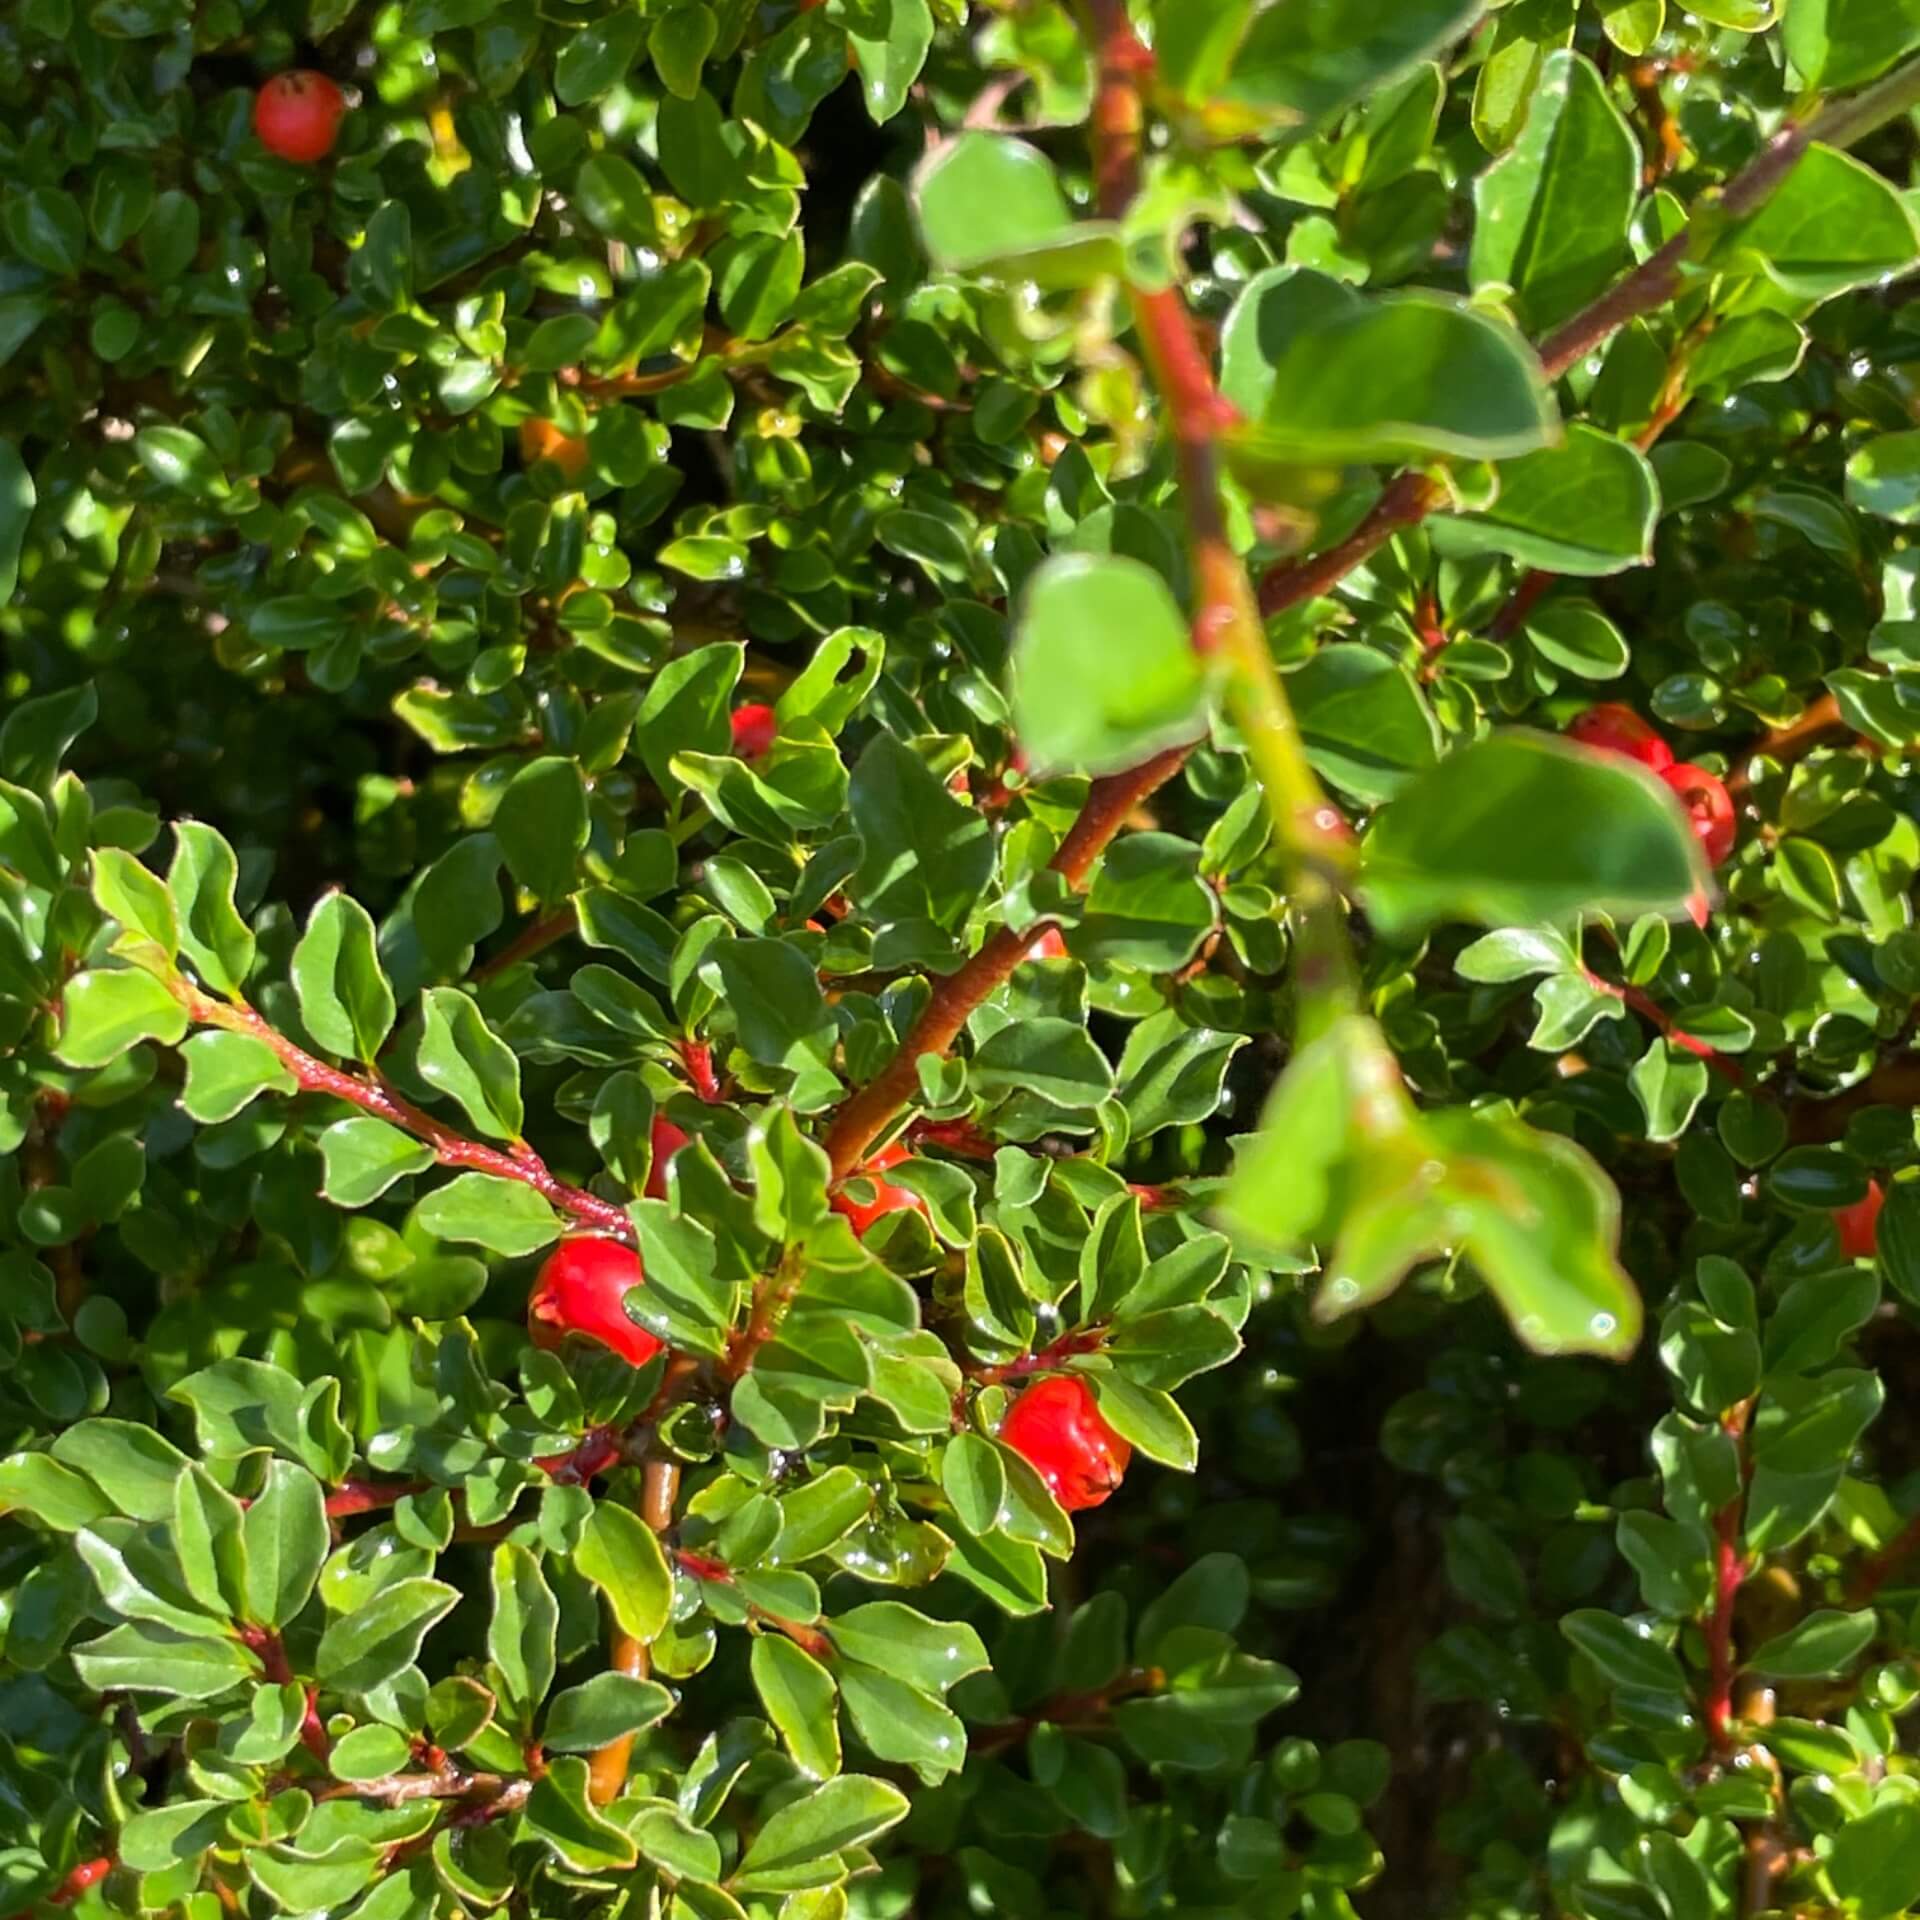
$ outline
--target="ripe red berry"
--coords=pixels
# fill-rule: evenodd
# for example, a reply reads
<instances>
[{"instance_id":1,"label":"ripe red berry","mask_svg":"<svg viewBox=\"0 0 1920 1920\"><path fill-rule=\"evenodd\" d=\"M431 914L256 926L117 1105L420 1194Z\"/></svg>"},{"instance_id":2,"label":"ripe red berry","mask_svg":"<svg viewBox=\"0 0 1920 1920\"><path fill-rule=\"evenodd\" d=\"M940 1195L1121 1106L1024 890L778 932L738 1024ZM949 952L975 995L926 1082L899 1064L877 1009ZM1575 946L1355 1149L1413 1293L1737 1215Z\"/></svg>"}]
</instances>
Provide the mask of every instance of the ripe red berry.
<instances>
[{"instance_id":1,"label":"ripe red berry","mask_svg":"<svg viewBox=\"0 0 1920 1920\"><path fill-rule=\"evenodd\" d=\"M645 1189L646 1197L660 1199L667 1198L666 1175L667 1165L678 1151L690 1142L691 1136L678 1126L662 1117L655 1117L651 1131L651 1162Z\"/></svg>"},{"instance_id":2,"label":"ripe red berry","mask_svg":"<svg viewBox=\"0 0 1920 1920\"><path fill-rule=\"evenodd\" d=\"M1848 1260L1874 1257L1877 1250L1877 1221L1884 1202L1884 1193L1878 1182L1870 1179L1866 1193L1860 1201L1834 1211L1833 1217L1839 1235L1841 1256Z\"/></svg>"},{"instance_id":3,"label":"ripe red berry","mask_svg":"<svg viewBox=\"0 0 1920 1920\"><path fill-rule=\"evenodd\" d=\"M1662 770L1660 776L1675 792L1688 813L1694 831L1711 866L1719 867L1732 852L1737 834L1737 821L1733 801L1723 782L1714 774L1691 763L1677 763Z\"/></svg>"},{"instance_id":4,"label":"ripe red berry","mask_svg":"<svg viewBox=\"0 0 1920 1920\"><path fill-rule=\"evenodd\" d=\"M1070 1512L1098 1506L1119 1486L1131 1458L1131 1446L1104 1419L1088 1386L1078 1375L1062 1374L1045 1378L1018 1395L1001 1424L1000 1438L1032 1464L1061 1507Z\"/></svg>"},{"instance_id":5,"label":"ripe red berry","mask_svg":"<svg viewBox=\"0 0 1920 1920\"><path fill-rule=\"evenodd\" d=\"M1070 957L1064 939L1058 928L1049 928L1028 948L1025 958L1029 961L1064 959Z\"/></svg>"},{"instance_id":6,"label":"ripe red berry","mask_svg":"<svg viewBox=\"0 0 1920 1920\"><path fill-rule=\"evenodd\" d=\"M663 1342L628 1318L622 1304L627 1291L643 1283L643 1268L636 1252L612 1240L584 1236L565 1240L543 1264L528 1303L529 1334L536 1346L556 1349L570 1333L598 1340L638 1368L661 1350Z\"/></svg>"},{"instance_id":7,"label":"ripe red berry","mask_svg":"<svg viewBox=\"0 0 1920 1920\"><path fill-rule=\"evenodd\" d=\"M1648 722L1626 705L1612 702L1593 706L1577 716L1568 728L1568 737L1589 748L1630 758L1659 773L1672 766L1675 758L1669 746Z\"/></svg>"},{"instance_id":8,"label":"ripe red berry","mask_svg":"<svg viewBox=\"0 0 1920 1920\"><path fill-rule=\"evenodd\" d=\"M312 165L332 151L341 120L347 110L344 96L331 79L313 70L297 69L276 74L257 91L253 117L255 130L263 145L278 156L298 164Z\"/></svg>"},{"instance_id":9,"label":"ripe red berry","mask_svg":"<svg viewBox=\"0 0 1920 1920\"><path fill-rule=\"evenodd\" d=\"M751 761L761 757L772 747L777 735L778 723L774 708L763 703L748 703L734 710L731 721L733 751L738 758Z\"/></svg>"},{"instance_id":10,"label":"ripe red berry","mask_svg":"<svg viewBox=\"0 0 1920 1920\"><path fill-rule=\"evenodd\" d=\"M831 1207L848 1219L856 1235L862 1236L880 1219L887 1214L909 1208L925 1210L921 1197L880 1177L880 1170L896 1165L908 1157L910 1151L904 1141L896 1141L870 1158L859 1173L876 1190L872 1202L858 1201L844 1191L835 1193L830 1200Z\"/></svg>"}]
</instances>

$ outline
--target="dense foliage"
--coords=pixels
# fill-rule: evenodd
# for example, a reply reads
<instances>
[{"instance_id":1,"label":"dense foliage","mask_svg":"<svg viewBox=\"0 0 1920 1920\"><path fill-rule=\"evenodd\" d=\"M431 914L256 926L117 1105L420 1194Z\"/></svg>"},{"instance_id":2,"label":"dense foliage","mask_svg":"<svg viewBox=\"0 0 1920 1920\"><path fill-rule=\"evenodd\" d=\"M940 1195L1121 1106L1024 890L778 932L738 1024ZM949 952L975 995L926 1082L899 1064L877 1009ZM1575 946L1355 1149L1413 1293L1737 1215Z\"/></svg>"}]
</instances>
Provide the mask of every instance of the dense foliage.
<instances>
[{"instance_id":1,"label":"dense foliage","mask_svg":"<svg viewBox=\"0 0 1920 1920\"><path fill-rule=\"evenodd\" d=\"M1920 1902L1920 1421L1920 1056L1920 604L1916 142L1915 0L7 0L0 46L0 1912L817 1920L1117 1914L1878 1920Z\"/></svg>"}]
</instances>

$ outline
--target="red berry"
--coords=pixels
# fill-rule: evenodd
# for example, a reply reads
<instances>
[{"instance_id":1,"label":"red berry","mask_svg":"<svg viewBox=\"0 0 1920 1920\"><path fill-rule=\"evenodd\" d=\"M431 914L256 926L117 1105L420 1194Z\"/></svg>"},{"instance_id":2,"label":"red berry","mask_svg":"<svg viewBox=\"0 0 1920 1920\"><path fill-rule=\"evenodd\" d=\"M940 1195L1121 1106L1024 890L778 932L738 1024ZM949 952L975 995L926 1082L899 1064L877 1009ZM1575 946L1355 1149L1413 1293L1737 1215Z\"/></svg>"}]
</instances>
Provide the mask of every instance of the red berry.
<instances>
[{"instance_id":1,"label":"red berry","mask_svg":"<svg viewBox=\"0 0 1920 1920\"><path fill-rule=\"evenodd\" d=\"M1056 928L1049 928L1028 948L1025 958L1029 961L1037 961L1069 958L1069 954L1061 932Z\"/></svg>"},{"instance_id":2,"label":"red berry","mask_svg":"<svg viewBox=\"0 0 1920 1920\"><path fill-rule=\"evenodd\" d=\"M257 92L253 116L255 130L263 145L279 157L308 166L324 158L333 148L340 122L348 108L342 92L326 75L311 70L295 69L272 76Z\"/></svg>"},{"instance_id":3,"label":"red berry","mask_svg":"<svg viewBox=\"0 0 1920 1920\"><path fill-rule=\"evenodd\" d=\"M1672 766L1675 758L1669 746L1648 722L1623 703L1603 703L1588 709L1575 718L1568 729L1568 737L1593 750L1617 754L1637 761L1658 773Z\"/></svg>"},{"instance_id":4,"label":"red berry","mask_svg":"<svg viewBox=\"0 0 1920 1920\"><path fill-rule=\"evenodd\" d=\"M1032 1464L1059 1504L1069 1512L1100 1506L1119 1485L1131 1458L1131 1446L1104 1419L1088 1386L1078 1375L1062 1374L1043 1379L1020 1394L1001 1423L1000 1438Z\"/></svg>"},{"instance_id":5,"label":"red berry","mask_svg":"<svg viewBox=\"0 0 1920 1920\"><path fill-rule=\"evenodd\" d=\"M859 1171L876 1192L872 1202L860 1202L844 1192L836 1192L831 1199L830 1206L849 1220L856 1235L862 1236L884 1215L909 1208L925 1210L920 1197L880 1177L879 1170L896 1165L909 1156L910 1150L904 1141L896 1141L870 1158Z\"/></svg>"},{"instance_id":6,"label":"red berry","mask_svg":"<svg viewBox=\"0 0 1920 1920\"><path fill-rule=\"evenodd\" d=\"M763 703L749 703L735 709L731 717L732 741L735 756L750 761L764 756L774 743L779 727L774 708Z\"/></svg>"},{"instance_id":7,"label":"red berry","mask_svg":"<svg viewBox=\"0 0 1920 1920\"><path fill-rule=\"evenodd\" d=\"M1723 782L1714 774L1691 763L1678 763L1662 770L1660 777L1674 790L1689 814L1694 833L1699 840L1711 866L1719 867L1732 851L1738 831L1734 804Z\"/></svg>"},{"instance_id":8,"label":"red berry","mask_svg":"<svg viewBox=\"0 0 1920 1920\"><path fill-rule=\"evenodd\" d=\"M1848 1259L1873 1258L1877 1249L1877 1220L1884 1202L1883 1190L1877 1181L1870 1180L1864 1197L1852 1205L1835 1210L1833 1217L1839 1236L1842 1257Z\"/></svg>"},{"instance_id":9,"label":"red berry","mask_svg":"<svg viewBox=\"0 0 1920 1920\"><path fill-rule=\"evenodd\" d=\"M556 1349L570 1333L602 1342L638 1368L662 1350L662 1342L627 1317L622 1304L627 1291L643 1283L643 1268L636 1252L610 1239L579 1237L565 1240L543 1265L528 1303L529 1334L536 1346Z\"/></svg>"},{"instance_id":10,"label":"red berry","mask_svg":"<svg viewBox=\"0 0 1920 1920\"><path fill-rule=\"evenodd\" d=\"M690 1142L691 1136L678 1126L662 1117L655 1117L651 1131L651 1163L645 1189L646 1197L660 1199L667 1198L666 1177L667 1165L676 1153Z\"/></svg>"}]
</instances>

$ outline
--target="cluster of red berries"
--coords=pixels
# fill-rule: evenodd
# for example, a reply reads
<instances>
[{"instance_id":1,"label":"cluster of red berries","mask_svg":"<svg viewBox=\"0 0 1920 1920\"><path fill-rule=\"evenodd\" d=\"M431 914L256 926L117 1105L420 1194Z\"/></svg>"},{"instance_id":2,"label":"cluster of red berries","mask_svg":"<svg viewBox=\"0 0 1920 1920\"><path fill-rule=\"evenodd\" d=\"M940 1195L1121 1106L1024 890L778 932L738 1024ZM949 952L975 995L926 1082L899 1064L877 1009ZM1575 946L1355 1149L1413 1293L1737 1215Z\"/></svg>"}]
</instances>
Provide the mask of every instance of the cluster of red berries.
<instances>
[{"instance_id":1,"label":"cluster of red berries","mask_svg":"<svg viewBox=\"0 0 1920 1920\"><path fill-rule=\"evenodd\" d=\"M1592 749L1632 759L1650 769L1677 794L1711 866L1718 867L1731 855L1737 835L1737 819L1732 799L1724 783L1711 772L1690 762L1678 762L1665 740L1639 715L1622 703L1602 703L1582 712L1567 729L1570 738Z\"/></svg>"},{"instance_id":2,"label":"cluster of red berries","mask_svg":"<svg viewBox=\"0 0 1920 1920\"><path fill-rule=\"evenodd\" d=\"M637 1369L663 1351L663 1342L627 1316L625 1298L645 1281L638 1252L612 1239L580 1235L566 1240L543 1263L528 1301L528 1332L536 1347L555 1350L574 1334L601 1343ZM1018 1395L1001 1426L1001 1438L1030 1462L1064 1510L1075 1511L1099 1505L1119 1486L1132 1449L1103 1418L1087 1385L1078 1376L1062 1374L1044 1378ZM905 1143L896 1141L868 1160L861 1175L875 1190L870 1202L837 1192L830 1203L861 1236L889 1212L925 1207L919 1197L883 1178L882 1171L909 1156ZM649 1197L664 1197L666 1165L691 1137L671 1122L657 1117L652 1130L652 1163L646 1188Z\"/></svg>"},{"instance_id":3,"label":"cluster of red berries","mask_svg":"<svg viewBox=\"0 0 1920 1920\"><path fill-rule=\"evenodd\" d=\"M332 151L348 102L338 86L328 76L311 70L297 69L274 75L257 91L253 116L255 132L266 149L297 165L314 165Z\"/></svg>"}]
</instances>

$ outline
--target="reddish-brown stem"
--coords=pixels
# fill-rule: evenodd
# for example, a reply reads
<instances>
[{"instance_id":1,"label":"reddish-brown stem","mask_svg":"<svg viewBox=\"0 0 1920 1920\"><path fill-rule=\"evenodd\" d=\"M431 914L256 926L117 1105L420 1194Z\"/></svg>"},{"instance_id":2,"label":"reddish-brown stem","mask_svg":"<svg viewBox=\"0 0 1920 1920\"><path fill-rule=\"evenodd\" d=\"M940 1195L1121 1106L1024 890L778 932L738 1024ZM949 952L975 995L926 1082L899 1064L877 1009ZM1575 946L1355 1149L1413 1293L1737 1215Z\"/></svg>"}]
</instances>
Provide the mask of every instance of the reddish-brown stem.
<instances>
[{"instance_id":1,"label":"reddish-brown stem","mask_svg":"<svg viewBox=\"0 0 1920 1920\"><path fill-rule=\"evenodd\" d=\"M1553 585L1559 576L1547 570L1538 568L1527 571L1488 628L1489 636L1496 641L1505 641L1521 628L1536 604Z\"/></svg>"},{"instance_id":2,"label":"reddish-brown stem","mask_svg":"<svg viewBox=\"0 0 1920 1920\"><path fill-rule=\"evenodd\" d=\"M683 1064L693 1085L694 1092L705 1103L712 1104L721 1101L723 1089L713 1064L712 1049L708 1044L688 1040L681 1043L679 1049Z\"/></svg>"},{"instance_id":3,"label":"reddish-brown stem","mask_svg":"<svg viewBox=\"0 0 1920 1920\"><path fill-rule=\"evenodd\" d=\"M659 1536L671 1530L680 1481L680 1466L669 1459L648 1459L643 1470L641 1516L649 1528ZM604 1806L618 1798L627 1782L634 1736L625 1734L594 1751L589 1766L589 1794L593 1804ZM616 1627L610 1646L609 1664L612 1671L644 1679L651 1673L649 1644Z\"/></svg>"},{"instance_id":4,"label":"reddish-brown stem","mask_svg":"<svg viewBox=\"0 0 1920 1920\"><path fill-rule=\"evenodd\" d=\"M1404 528L1417 524L1445 498L1445 489L1422 474L1404 473L1391 482L1358 526L1342 541L1320 553L1282 564L1269 571L1260 586L1259 600L1262 611L1270 616L1332 590L1353 570Z\"/></svg>"},{"instance_id":5,"label":"reddish-brown stem","mask_svg":"<svg viewBox=\"0 0 1920 1920\"><path fill-rule=\"evenodd\" d=\"M488 1146L461 1135L412 1104L382 1080L324 1064L283 1036L246 1003L214 1000L176 974L167 983L194 1021L249 1035L267 1045L304 1090L336 1097L417 1137L432 1149L439 1164L473 1170L525 1184L572 1218L626 1244L638 1244L632 1223L623 1207L559 1180L523 1141L508 1149Z\"/></svg>"},{"instance_id":6,"label":"reddish-brown stem","mask_svg":"<svg viewBox=\"0 0 1920 1920\"><path fill-rule=\"evenodd\" d=\"M1024 930L1000 929L955 973L937 982L930 1001L886 1068L842 1106L825 1140L834 1181L855 1173L870 1145L917 1092L920 1057L946 1055L974 1010L1007 981L1048 923L1043 922ZM1092 865L1139 805L1182 766L1189 748L1169 749L1136 768L1094 781L1087 800L1050 866L1076 887L1082 886Z\"/></svg>"},{"instance_id":7,"label":"reddish-brown stem","mask_svg":"<svg viewBox=\"0 0 1920 1920\"><path fill-rule=\"evenodd\" d=\"M474 968L470 977L476 984L492 978L518 964L534 957L569 934L576 924L575 907L570 902L555 911L529 923L498 952Z\"/></svg>"},{"instance_id":8,"label":"reddish-brown stem","mask_svg":"<svg viewBox=\"0 0 1920 1920\"><path fill-rule=\"evenodd\" d=\"M240 1628L239 1638L260 1660L266 1678L275 1685L299 1684L288 1662L282 1640L277 1632L256 1625ZM311 1686L304 1686L305 1703L300 1731L301 1741L324 1768L331 1765L331 1745L317 1711L317 1690Z\"/></svg>"},{"instance_id":9,"label":"reddish-brown stem","mask_svg":"<svg viewBox=\"0 0 1920 1920\"><path fill-rule=\"evenodd\" d=\"M1811 703L1797 721L1768 733L1744 753L1741 764L1731 771L1726 784L1730 793L1743 794L1751 784L1748 768L1752 759L1762 756L1782 764L1790 764L1819 746L1846 737L1852 730L1841 715L1836 696L1829 692Z\"/></svg>"},{"instance_id":10,"label":"reddish-brown stem","mask_svg":"<svg viewBox=\"0 0 1920 1920\"><path fill-rule=\"evenodd\" d=\"M427 1491L428 1483L418 1480L386 1485L349 1478L325 1497L325 1511L331 1520L391 1507L401 1498Z\"/></svg>"},{"instance_id":11,"label":"reddish-brown stem","mask_svg":"<svg viewBox=\"0 0 1920 1920\"><path fill-rule=\"evenodd\" d=\"M1726 1415L1721 1423L1740 1455L1741 1488L1714 1517L1713 1595L1705 1631L1709 1672L1702 1713L1714 1751L1724 1756L1730 1753L1735 1663L1733 1636L1736 1602L1750 1566L1741 1545L1745 1500L1745 1483L1749 1468L1745 1443L1750 1404L1744 1402Z\"/></svg>"},{"instance_id":12,"label":"reddish-brown stem","mask_svg":"<svg viewBox=\"0 0 1920 1920\"><path fill-rule=\"evenodd\" d=\"M999 1384L1054 1370L1076 1355L1098 1351L1105 1343L1107 1332L1102 1328L1080 1330L1057 1339L1042 1349L1004 1364L970 1369L971 1378L980 1386Z\"/></svg>"}]
</instances>

